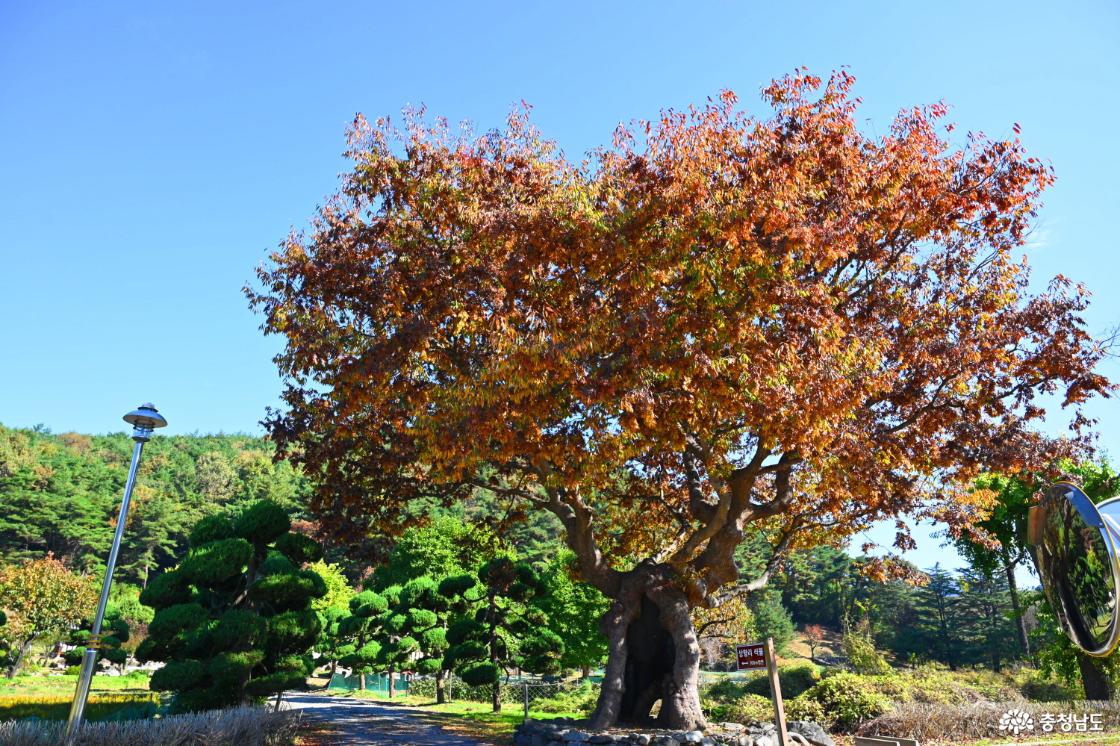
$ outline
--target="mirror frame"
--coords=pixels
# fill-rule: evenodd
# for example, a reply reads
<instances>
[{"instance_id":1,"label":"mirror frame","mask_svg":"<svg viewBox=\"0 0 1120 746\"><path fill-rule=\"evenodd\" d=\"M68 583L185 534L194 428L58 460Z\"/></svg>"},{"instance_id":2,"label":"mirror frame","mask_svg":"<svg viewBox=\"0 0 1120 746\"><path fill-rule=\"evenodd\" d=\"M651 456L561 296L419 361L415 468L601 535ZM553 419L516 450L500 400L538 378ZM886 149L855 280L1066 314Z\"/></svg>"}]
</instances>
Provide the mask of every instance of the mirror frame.
<instances>
[{"instance_id":1,"label":"mirror frame","mask_svg":"<svg viewBox=\"0 0 1120 746\"><path fill-rule=\"evenodd\" d=\"M1078 485L1065 481L1052 484L1038 505L1031 508L1028 514L1028 544L1046 596L1051 605L1061 629L1079 650L1092 657L1106 657L1120 646L1120 556L1116 553L1120 547L1120 524L1115 520L1101 513L1099 509ZM1112 614L1108 640L1100 647L1093 649L1083 647L1063 610L1063 606L1055 602L1054 588L1049 588L1045 578L1056 576L1064 578L1064 574L1054 572L1044 573L1041 554L1038 550L1042 531L1050 504L1056 500L1065 500L1071 503L1087 524L1100 532L1107 552L1112 576ZM1119 497L1101 501L1101 506L1120 501Z\"/></svg>"}]
</instances>

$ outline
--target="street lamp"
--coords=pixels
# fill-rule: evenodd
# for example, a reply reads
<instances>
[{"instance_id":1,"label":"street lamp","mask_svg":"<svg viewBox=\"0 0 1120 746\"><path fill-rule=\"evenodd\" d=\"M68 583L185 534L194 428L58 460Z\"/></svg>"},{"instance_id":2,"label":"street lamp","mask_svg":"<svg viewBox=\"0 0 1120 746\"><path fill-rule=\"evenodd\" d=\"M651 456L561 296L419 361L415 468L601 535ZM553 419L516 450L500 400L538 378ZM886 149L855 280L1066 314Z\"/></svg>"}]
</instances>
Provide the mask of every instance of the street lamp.
<instances>
[{"instance_id":1,"label":"street lamp","mask_svg":"<svg viewBox=\"0 0 1120 746\"><path fill-rule=\"evenodd\" d=\"M132 493L144 443L150 439L154 429L166 426L167 422L151 403L147 403L123 416L123 420L133 426L132 438L135 442L131 463L119 512L118 519L89 643L84 656L75 694L68 718L65 740L68 745L74 743L79 731L95 665L102 624L109 596L113 573L118 555Z\"/></svg>"}]
</instances>

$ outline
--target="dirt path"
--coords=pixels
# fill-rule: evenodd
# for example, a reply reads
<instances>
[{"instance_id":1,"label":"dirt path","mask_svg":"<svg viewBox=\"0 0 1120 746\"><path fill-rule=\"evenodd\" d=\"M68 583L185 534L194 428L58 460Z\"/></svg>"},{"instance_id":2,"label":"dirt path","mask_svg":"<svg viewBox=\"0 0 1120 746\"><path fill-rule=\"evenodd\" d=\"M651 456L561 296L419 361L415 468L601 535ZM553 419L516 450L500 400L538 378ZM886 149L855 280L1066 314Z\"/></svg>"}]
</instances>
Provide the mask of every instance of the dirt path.
<instances>
[{"instance_id":1,"label":"dirt path","mask_svg":"<svg viewBox=\"0 0 1120 746\"><path fill-rule=\"evenodd\" d=\"M375 701L308 693L292 693L284 698L291 710L300 709L310 718L328 723L327 743L362 746L481 746L482 742L461 735L450 733L399 706L390 706Z\"/></svg>"}]
</instances>

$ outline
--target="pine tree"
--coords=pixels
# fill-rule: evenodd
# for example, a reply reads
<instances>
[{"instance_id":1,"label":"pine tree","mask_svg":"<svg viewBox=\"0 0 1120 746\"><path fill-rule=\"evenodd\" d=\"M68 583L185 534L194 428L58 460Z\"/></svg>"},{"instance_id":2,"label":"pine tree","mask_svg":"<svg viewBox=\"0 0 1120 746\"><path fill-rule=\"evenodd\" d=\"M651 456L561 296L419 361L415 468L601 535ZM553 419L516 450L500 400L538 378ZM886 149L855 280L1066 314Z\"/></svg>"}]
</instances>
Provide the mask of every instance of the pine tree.
<instances>
[{"instance_id":1,"label":"pine tree","mask_svg":"<svg viewBox=\"0 0 1120 746\"><path fill-rule=\"evenodd\" d=\"M212 515L199 522L190 534L190 552L175 569L156 576L140 596L142 602L157 609L146 638L137 649L137 658L166 662L151 678L151 689L175 692L174 711L194 711L236 705L276 693L278 708L282 691L302 686L313 665L308 652L320 633L319 620L309 603L327 592L320 576L300 567L322 556L318 544L303 535L290 532L290 519L282 507L270 501L259 501L238 512Z\"/></svg>"}]
</instances>

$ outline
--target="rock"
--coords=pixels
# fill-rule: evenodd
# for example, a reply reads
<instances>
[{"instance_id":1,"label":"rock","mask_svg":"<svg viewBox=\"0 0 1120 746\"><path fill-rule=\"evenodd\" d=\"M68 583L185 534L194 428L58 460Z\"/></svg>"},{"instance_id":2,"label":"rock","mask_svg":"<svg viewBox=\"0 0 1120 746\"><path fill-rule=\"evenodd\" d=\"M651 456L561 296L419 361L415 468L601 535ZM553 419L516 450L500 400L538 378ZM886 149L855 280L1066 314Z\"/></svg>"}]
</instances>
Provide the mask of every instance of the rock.
<instances>
[{"instance_id":1,"label":"rock","mask_svg":"<svg viewBox=\"0 0 1120 746\"><path fill-rule=\"evenodd\" d=\"M648 746L651 742L651 737L647 734L632 734L630 740L640 745L641 746Z\"/></svg>"},{"instance_id":2,"label":"rock","mask_svg":"<svg viewBox=\"0 0 1120 746\"><path fill-rule=\"evenodd\" d=\"M734 722L724 722L717 725L722 729L734 733L739 733L747 729L744 725Z\"/></svg>"},{"instance_id":3,"label":"rock","mask_svg":"<svg viewBox=\"0 0 1120 746\"><path fill-rule=\"evenodd\" d=\"M703 740L703 735L701 731L695 730L694 731L690 731L683 734L683 742L689 744L701 744Z\"/></svg>"},{"instance_id":4,"label":"rock","mask_svg":"<svg viewBox=\"0 0 1120 746\"><path fill-rule=\"evenodd\" d=\"M614 736L607 734L597 734L589 737L586 743L593 744L612 744L616 742L616 740Z\"/></svg>"},{"instance_id":5,"label":"rock","mask_svg":"<svg viewBox=\"0 0 1120 746\"><path fill-rule=\"evenodd\" d=\"M651 746L681 746L680 741L673 737L668 735L658 735L651 740Z\"/></svg>"},{"instance_id":6,"label":"rock","mask_svg":"<svg viewBox=\"0 0 1120 746\"><path fill-rule=\"evenodd\" d=\"M787 731L797 733L804 737L812 746L835 746L834 742L822 726L814 722L808 721L792 721L787 724Z\"/></svg>"},{"instance_id":7,"label":"rock","mask_svg":"<svg viewBox=\"0 0 1120 746\"><path fill-rule=\"evenodd\" d=\"M588 743L589 734L576 730L569 730L563 736L563 742L568 743L574 743L579 744Z\"/></svg>"},{"instance_id":8,"label":"rock","mask_svg":"<svg viewBox=\"0 0 1120 746\"><path fill-rule=\"evenodd\" d=\"M778 746L778 740L776 734L776 727L775 729L775 733L768 733L761 735L754 736L752 746Z\"/></svg>"}]
</instances>

